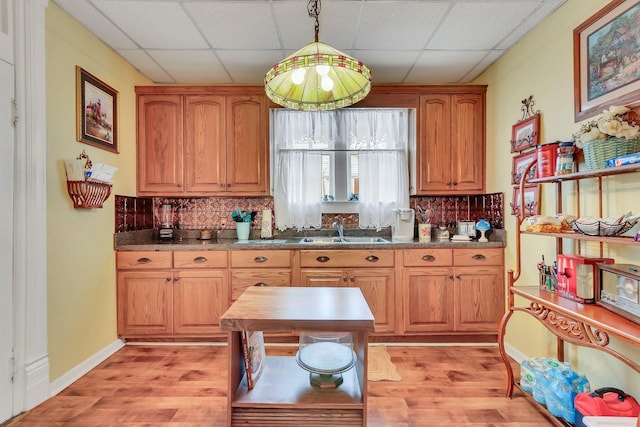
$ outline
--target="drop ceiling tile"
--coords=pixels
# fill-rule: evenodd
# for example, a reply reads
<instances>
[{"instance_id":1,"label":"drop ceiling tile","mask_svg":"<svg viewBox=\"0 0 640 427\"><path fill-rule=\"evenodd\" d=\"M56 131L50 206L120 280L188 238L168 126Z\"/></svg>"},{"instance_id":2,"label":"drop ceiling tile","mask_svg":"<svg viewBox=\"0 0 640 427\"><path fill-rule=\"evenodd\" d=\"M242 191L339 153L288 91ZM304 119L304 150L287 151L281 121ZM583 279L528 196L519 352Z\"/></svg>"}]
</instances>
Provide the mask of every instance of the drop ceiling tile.
<instances>
[{"instance_id":1,"label":"drop ceiling tile","mask_svg":"<svg viewBox=\"0 0 640 427\"><path fill-rule=\"evenodd\" d=\"M416 2L406 1L408 2L365 2L362 18L356 44L357 49L419 49L423 48L436 29L439 23L450 7L448 3Z\"/></svg>"},{"instance_id":2,"label":"drop ceiling tile","mask_svg":"<svg viewBox=\"0 0 640 427\"><path fill-rule=\"evenodd\" d=\"M207 83L224 84L233 82L227 72L223 67L212 51L208 50L185 51L183 50L148 50L151 57L177 82L190 84Z\"/></svg>"},{"instance_id":3,"label":"drop ceiling tile","mask_svg":"<svg viewBox=\"0 0 640 427\"><path fill-rule=\"evenodd\" d=\"M540 6L531 13L527 19L518 26L501 41L496 47L498 49L507 50L521 39L524 35L530 31L542 21L551 14L567 0L546 0L540 4Z\"/></svg>"},{"instance_id":4,"label":"drop ceiling tile","mask_svg":"<svg viewBox=\"0 0 640 427\"><path fill-rule=\"evenodd\" d=\"M280 45L274 22L272 18L269 2L217 1L219 2L202 2L184 3L185 8L211 46L218 49L279 49Z\"/></svg>"},{"instance_id":5,"label":"drop ceiling tile","mask_svg":"<svg viewBox=\"0 0 640 427\"><path fill-rule=\"evenodd\" d=\"M56 0L55 3L89 30L106 44L110 46L114 49L135 49L137 47L130 38L105 17L101 12L89 3L75 0Z\"/></svg>"},{"instance_id":6,"label":"drop ceiling tile","mask_svg":"<svg viewBox=\"0 0 640 427\"><path fill-rule=\"evenodd\" d=\"M416 61L421 52L419 51L404 51L382 50L371 51L367 50L357 50L350 53L356 58L364 63L371 71L373 84L381 84L402 83Z\"/></svg>"},{"instance_id":7,"label":"drop ceiling tile","mask_svg":"<svg viewBox=\"0 0 640 427\"><path fill-rule=\"evenodd\" d=\"M93 0L94 4L113 21L116 25L130 36L138 46L147 49L200 49L208 47L205 41L195 28L192 22L179 4L174 2L127 0L110 1L106 0Z\"/></svg>"},{"instance_id":8,"label":"drop ceiling tile","mask_svg":"<svg viewBox=\"0 0 640 427\"><path fill-rule=\"evenodd\" d=\"M319 40L337 49L344 51L353 47L359 20L361 1L350 1L325 1L322 5L319 21ZM315 32L315 20L307 14L306 2L285 0L273 2L275 21L280 33L284 49L296 51L314 40Z\"/></svg>"},{"instance_id":9,"label":"drop ceiling tile","mask_svg":"<svg viewBox=\"0 0 640 427\"><path fill-rule=\"evenodd\" d=\"M429 49L471 49L486 50L494 48L508 34L520 25L539 3L539 1L523 1L514 2L492 1L473 3L462 2L455 5L436 34L426 47Z\"/></svg>"},{"instance_id":10,"label":"drop ceiling tile","mask_svg":"<svg viewBox=\"0 0 640 427\"><path fill-rule=\"evenodd\" d=\"M417 84L427 82L439 84L456 83L465 83L469 81L463 79L476 65L486 54L486 52L480 51L424 51L420 56L414 67L410 72L405 82Z\"/></svg>"},{"instance_id":11,"label":"drop ceiling tile","mask_svg":"<svg viewBox=\"0 0 640 427\"><path fill-rule=\"evenodd\" d=\"M144 75L155 83L178 83L161 68L159 66L144 50L117 50L118 54L122 56L123 58Z\"/></svg>"},{"instance_id":12,"label":"drop ceiling tile","mask_svg":"<svg viewBox=\"0 0 640 427\"><path fill-rule=\"evenodd\" d=\"M240 84L263 84L265 74L272 66L280 61L283 57L280 51L232 51L227 50L216 53L223 65L233 77L233 83Z\"/></svg>"}]
</instances>

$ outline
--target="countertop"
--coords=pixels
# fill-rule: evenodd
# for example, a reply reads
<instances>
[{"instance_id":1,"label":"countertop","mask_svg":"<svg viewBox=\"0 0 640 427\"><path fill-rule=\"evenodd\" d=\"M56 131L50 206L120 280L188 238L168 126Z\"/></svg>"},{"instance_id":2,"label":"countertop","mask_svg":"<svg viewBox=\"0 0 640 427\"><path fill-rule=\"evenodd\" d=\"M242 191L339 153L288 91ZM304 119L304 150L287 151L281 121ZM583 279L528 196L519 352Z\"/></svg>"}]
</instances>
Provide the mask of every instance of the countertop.
<instances>
[{"instance_id":1,"label":"countertop","mask_svg":"<svg viewBox=\"0 0 640 427\"><path fill-rule=\"evenodd\" d=\"M420 242L416 239L412 242L392 242L390 236L375 234L375 237L382 237L389 240L389 243L306 243L300 241L308 235L298 231L296 236L289 235L277 236L273 239L252 238L247 241L239 241L235 238L230 238L223 236L209 240L201 240L197 237L200 232L192 230L182 230L173 240L163 241L158 239L155 230L142 230L114 234L114 249L118 251L177 251L200 250L233 250L316 249L411 249L426 248L430 249L451 248L505 248L504 230L493 230L489 238L489 242L480 243L475 240L467 241L434 240L427 242ZM335 230L330 230L324 235L335 236ZM311 236L319 234L315 231ZM346 236L350 236L347 231Z\"/></svg>"}]
</instances>

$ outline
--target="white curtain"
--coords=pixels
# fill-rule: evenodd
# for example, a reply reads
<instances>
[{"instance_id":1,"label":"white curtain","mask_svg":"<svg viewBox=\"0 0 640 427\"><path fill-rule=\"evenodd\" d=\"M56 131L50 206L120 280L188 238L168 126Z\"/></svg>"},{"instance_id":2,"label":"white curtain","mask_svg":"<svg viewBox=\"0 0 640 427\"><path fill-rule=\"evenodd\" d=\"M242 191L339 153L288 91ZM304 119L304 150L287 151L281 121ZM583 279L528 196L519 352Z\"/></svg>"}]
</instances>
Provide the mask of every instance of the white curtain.
<instances>
[{"instance_id":1,"label":"white curtain","mask_svg":"<svg viewBox=\"0 0 640 427\"><path fill-rule=\"evenodd\" d=\"M321 150L358 150L359 211L360 227L380 229L392 225L392 208L409 208L408 146L409 130L408 109L345 109L322 112L313 112L278 109L272 111L272 125L275 162L274 203L277 228L281 230L288 228L321 227L322 162Z\"/></svg>"},{"instance_id":2,"label":"white curtain","mask_svg":"<svg viewBox=\"0 0 640 427\"><path fill-rule=\"evenodd\" d=\"M358 155L359 179L359 226L365 228L375 228L379 231L383 227L390 226L393 219L392 208L409 208L408 143L408 111L400 109L348 109L341 111L340 127L346 137L347 149L361 150Z\"/></svg>"},{"instance_id":3,"label":"white curtain","mask_svg":"<svg viewBox=\"0 0 640 427\"><path fill-rule=\"evenodd\" d=\"M320 152L311 150L334 149L337 133L337 129L334 111L322 112L313 112L278 109L272 111L272 122L275 162L274 203L276 226L281 231L288 228L321 227L322 161Z\"/></svg>"}]
</instances>

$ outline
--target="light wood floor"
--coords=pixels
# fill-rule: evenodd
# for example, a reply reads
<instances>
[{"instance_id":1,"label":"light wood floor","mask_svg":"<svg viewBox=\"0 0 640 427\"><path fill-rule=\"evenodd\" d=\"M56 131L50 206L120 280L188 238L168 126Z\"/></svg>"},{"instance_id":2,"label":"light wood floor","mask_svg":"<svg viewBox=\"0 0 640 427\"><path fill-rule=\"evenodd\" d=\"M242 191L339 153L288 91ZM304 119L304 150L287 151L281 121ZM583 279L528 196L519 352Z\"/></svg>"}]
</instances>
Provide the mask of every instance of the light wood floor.
<instances>
[{"instance_id":1,"label":"light wood floor","mask_svg":"<svg viewBox=\"0 0 640 427\"><path fill-rule=\"evenodd\" d=\"M8 424L12 427L54 426L81 426L85 427L118 426L128 427L147 426L171 427L226 426L227 350L225 346L126 346L59 394ZM496 347L431 347L389 346L388 351L402 378L401 382L368 382L368 426L373 427L482 426L523 426L538 427L552 425L521 394L515 394L512 400L504 398L505 373ZM267 354L295 354L295 347L267 347Z\"/></svg>"}]
</instances>

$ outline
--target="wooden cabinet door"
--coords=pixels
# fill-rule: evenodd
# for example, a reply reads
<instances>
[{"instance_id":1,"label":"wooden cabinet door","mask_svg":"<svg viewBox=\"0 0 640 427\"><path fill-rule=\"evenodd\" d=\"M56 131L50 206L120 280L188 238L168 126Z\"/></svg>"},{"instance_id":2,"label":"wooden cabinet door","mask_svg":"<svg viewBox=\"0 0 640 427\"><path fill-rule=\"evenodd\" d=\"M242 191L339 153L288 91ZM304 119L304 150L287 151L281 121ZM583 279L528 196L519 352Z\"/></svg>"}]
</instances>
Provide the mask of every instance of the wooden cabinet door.
<instances>
[{"instance_id":1,"label":"wooden cabinet door","mask_svg":"<svg viewBox=\"0 0 640 427\"><path fill-rule=\"evenodd\" d=\"M182 97L178 95L160 95L139 95L138 100L138 124L137 159L137 191L139 195L174 195L183 193L183 110Z\"/></svg>"},{"instance_id":2,"label":"wooden cabinet door","mask_svg":"<svg viewBox=\"0 0 640 427\"><path fill-rule=\"evenodd\" d=\"M417 193L436 192L450 192L452 187L451 162L451 96L446 94L431 94L429 95L422 95L420 99L419 138L417 150Z\"/></svg>"},{"instance_id":3,"label":"wooden cabinet door","mask_svg":"<svg viewBox=\"0 0 640 427\"><path fill-rule=\"evenodd\" d=\"M340 269L332 269L329 268L325 269L302 269L300 275L300 286L315 287L345 287L349 285L348 279L349 281L348 271Z\"/></svg>"},{"instance_id":4,"label":"wooden cabinet door","mask_svg":"<svg viewBox=\"0 0 640 427\"><path fill-rule=\"evenodd\" d=\"M404 322L404 332L449 332L454 330L454 289L452 269L443 267L434 267L427 269L405 269L403 276Z\"/></svg>"},{"instance_id":5,"label":"wooden cabinet door","mask_svg":"<svg viewBox=\"0 0 640 427\"><path fill-rule=\"evenodd\" d=\"M117 301L118 311L117 328L119 337L127 337L166 334L171 333L173 322L173 309L172 305L173 297L172 276L170 270L160 271L118 271L117 276Z\"/></svg>"},{"instance_id":6,"label":"wooden cabinet door","mask_svg":"<svg viewBox=\"0 0 640 427\"><path fill-rule=\"evenodd\" d=\"M225 98L221 96L210 95L196 96L185 96L185 149L184 153L185 163L185 191L189 193L214 194L226 191L226 151L225 128Z\"/></svg>"},{"instance_id":7,"label":"wooden cabinet door","mask_svg":"<svg viewBox=\"0 0 640 427\"><path fill-rule=\"evenodd\" d=\"M226 178L226 190L235 194L252 195L269 194L268 147L268 113L265 95L231 95L226 97L226 145L227 149Z\"/></svg>"},{"instance_id":8,"label":"wooden cabinet door","mask_svg":"<svg viewBox=\"0 0 640 427\"><path fill-rule=\"evenodd\" d=\"M451 110L451 178L453 185L453 189L459 192L484 192L485 163L484 96L477 94L463 94L461 95L452 95Z\"/></svg>"},{"instance_id":9,"label":"wooden cabinet door","mask_svg":"<svg viewBox=\"0 0 640 427\"><path fill-rule=\"evenodd\" d=\"M368 304L375 320L375 331L379 333L382 332L395 332L395 282L393 269L356 269L349 272L349 286L354 286L359 288Z\"/></svg>"},{"instance_id":10,"label":"wooden cabinet door","mask_svg":"<svg viewBox=\"0 0 640 427\"><path fill-rule=\"evenodd\" d=\"M174 311L173 334L208 336L221 333L219 326L219 320L222 314L227 310L231 303L230 298L227 270L197 270L182 270L174 272L173 289L174 300L173 305Z\"/></svg>"},{"instance_id":11,"label":"wooden cabinet door","mask_svg":"<svg viewBox=\"0 0 640 427\"><path fill-rule=\"evenodd\" d=\"M455 331L483 331L497 333L498 324L505 310L504 283L504 269L498 266L488 267L461 267L455 269L455 293L456 303L454 308L455 314Z\"/></svg>"}]
</instances>

